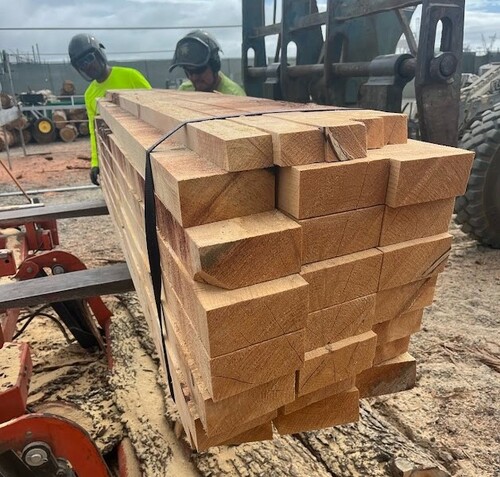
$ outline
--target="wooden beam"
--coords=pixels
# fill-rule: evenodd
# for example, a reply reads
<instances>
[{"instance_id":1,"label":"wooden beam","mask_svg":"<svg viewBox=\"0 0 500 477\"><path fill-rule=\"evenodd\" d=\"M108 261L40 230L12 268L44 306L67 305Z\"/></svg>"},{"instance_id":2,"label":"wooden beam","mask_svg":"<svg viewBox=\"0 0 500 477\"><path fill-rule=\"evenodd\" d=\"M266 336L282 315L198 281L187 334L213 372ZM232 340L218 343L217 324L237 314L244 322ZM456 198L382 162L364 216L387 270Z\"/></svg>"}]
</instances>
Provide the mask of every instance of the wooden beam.
<instances>
[{"instance_id":1,"label":"wooden beam","mask_svg":"<svg viewBox=\"0 0 500 477\"><path fill-rule=\"evenodd\" d=\"M4 212L0 212L0 227L4 228L16 226L31 222L79 217L106 215L109 214L107 206L104 200L88 201L78 203L68 204L45 205L41 207Z\"/></svg>"},{"instance_id":2,"label":"wooden beam","mask_svg":"<svg viewBox=\"0 0 500 477\"><path fill-rule=\"evenodd\" d=\"M377 344L374 360L374 365L380 364L380 363L388 360L393 359L409 351L410 336L407 336L396 340L381 344Z\"/></svg>"},{"instance_id":3,"label":"wooden beam","mask_svg":"<svg viewBox=\"0 0 500 477\"><path fill-rule=\"evenodd\" d=\"M465 191L473 161L474 153L469 151L438 145L411 140L407 144L395 145L390 145L381 149L369 151L368 158L390 159L391 168L387 192L386 204L392 207L398 207L425 202L440 200L462 195Z\"/></svg>"},{"instance_id":4,"label":"wooden beam","mask_svg":"<svg viewBox=\"0 0 500 477\"><path fill-rule=\"evenodd\" d=\"M382 265L382 253L376 249L369 250L306 265L301 268L301 276L309 285L309 312L319 310L377 292L380 273Z\"/></svg>"},{"instance_id":5,"label":"wooden beam","mask_svg":"<svg viewBox=\"0 0 500 477\"><path fill-rule=\"evenodd\" d=\"M416 378L416 361L410 354L406 353L398 357L384 362L365 370L356 376L356 386L359 390L360 394L360 398L373 397L402 391L410 389L415 386Z\"/></svg>"},{"instance_id":6,"label":"wooden beam","mask_svg":"<svg viewBox=\"0 0 500 477\"><path fill-rule=\"evenodd\" d=\"M162 204L157 207L159 233L169 244L185 266L188 273L194 280L227 289L240 288L300 272L302 227L293 220L275 210L188 228L183 228Z\"/></svg>"},{"instance_id":7,"label":"wooden beam","mask_svg":"<svg viewBox=\"0 0 500 477\"><path fill-rule=\"evenodd\" d=\"M272 421L280 434L294 434L300 432L305 432L348 423L357 421L359 418L359 394L358 389L354 387L351 390L334 395L310 405L292 413L285 415L280 415Z\"/></svg>"},{"instance_id":8,"label":"wooden beam","mask_svg":"<svg viewBox=\"0 0 500 477\"><path fill-rule=\"evenodd\" d=\"M52 275L8 284L0 285L0 309L17 308L64 301L125 292L135 290L126 263L114 264L92 269L70 272L58 275Z\"/></svg>"},{"instance_id":9,"label":"wooden beam","mask_svg":"<svg viewBox=\"0 0 500 477\"><path fill-rule=\"evenodd\" d=\"M377 338L375 333L370 331L306 353L304 367L299 370L297 382L297 395L300 396L307 394L332 384L353 377L362 371L371 367L374 359Z\"/></svg>"},{"instance_id":10,"label":"wooden beam","mask_svg":"<svg viewBox=\"0 0 500 477\"><path fill-rule=\"evenodd\" d=\"M260 170L229 173L213 165L191 151L168 142L158 147L158 152L152 153L152 164L156 195L182 226L187 227L266 211L274 209L275 179L274 174L268 170ZM161 134L158 130L135 118L111 103L103 103L100 107L101 114L113 131L114 139L123 157L130 162L140 175L144 174L146 150L160 138Z\"/></svg>"},{"instance_id":11,"label":"wooden beam","mask_svg":"<svg viewBox=\"0 0 500 477\"><path fill-rule=\"evenodd\" d=\"M279 414L282 415L290 414L314 403L325 399L329 397L349 390L354 387L355 379L356 378L353 377L334 383L302 396L298 397L292 402L285 405L278 410Z\"/></svg>"},{"instance_id":12,"label":"wooden beam","mask_svg":"<svg viewBox=\"0 0 500 477\"><path fill-rule=\"evenodd\" d=\"M447 232L448 230L455 202L455 198L451 198L429 202L394 208L386 206L382 225L379 245L384 246L415 239L436 235Z\"/></svg>"},{"instance_id":13,"label":"wooden beam","mask_svg":"<svg viewBox=\"0 0 500 477\"><path fill-rule=\"evenodd\" d=\"M390 164L388 160L359 159L350 161L330 163L324 163L290 167L278 169L278 188L277 192L278 208L284 211L297 219L303 219L322 216L352 210L385 204L386 190Z\"/></svg>"},{"instance_id":14,"label":"wooden beam","mask_svg":"<svg viewBox=\"0 0 500 477\"><path fill-rule=\"evenodd\" d=\"M307 219L297 220L302 228L302 264L312 263L377 247L379 242L384 212L384 206L374 206L376 207L362 208L345 212Z\"/></svg>"},{"instance_id":15,"label":"wooden beam","mask_svg":"<svg viewBox=\"0 0 500 477\"><path fill-rule=\"evenodd\" d=\"M305 352L310 351L327 345L371 330L375 313L375 294L365 296L308 314L305 332Z\"/></svg>"},{"instance_id":16,"label":"wooden beam","mask_svg":"<svg viewBox=\"0 0 500 477\"><path fill-rule=\"evenodd\" d=\"M384 290L392 288L433 276L443 271L451 249L452 237L450 234L446 233L426 238L417 239L383 247L379 249L383 254L383 259L380 277L379 290Z\"/></svg>"},{"instance_id":17,"label":"wooden beam","mask_svg":"<svg viewBox=\"0 0 500 477\"><path fill-rule=\"evenodd\" d=\"M378 291L376 295L375 314L374 323L380 323L392 319L401 314L426 307L432 305L437 280L437 276L433 276L428 278L409 283L408 284L385 290Z\"/></svg>"},{"instance_id":18,"label":"wooden beam","mask_svg":"<svg viewBox=\"0 0 500 477\"><path fill-rule=\"evenodd\" d=\"M175 139L210 162L229 172L266 168L273 165L273 155L272 140L270 134L255 128L218 119L210 120L205 113L196 113L173 104L161 101L162 91L151 90L141 96L141 100L130 97L126 98L120 95L118 101L119 105L129 111L138 108L137 117L164 133L168 133L186 121L207 118L206 121L188 124L175 134Z\"/></svg>"},{"instance_id":19,"label":"wooden beam","mask_svg":"<svg viewBox=\"0 0 500 477\"><path fill-rule=\"evenodd\" d=\"M421 326L423 314L423 310L416 310L402 314L390 320L373 325L373 330L377 335L377 346L403 338L404 338L419 331Z\"/></svg>"}]
</instances>

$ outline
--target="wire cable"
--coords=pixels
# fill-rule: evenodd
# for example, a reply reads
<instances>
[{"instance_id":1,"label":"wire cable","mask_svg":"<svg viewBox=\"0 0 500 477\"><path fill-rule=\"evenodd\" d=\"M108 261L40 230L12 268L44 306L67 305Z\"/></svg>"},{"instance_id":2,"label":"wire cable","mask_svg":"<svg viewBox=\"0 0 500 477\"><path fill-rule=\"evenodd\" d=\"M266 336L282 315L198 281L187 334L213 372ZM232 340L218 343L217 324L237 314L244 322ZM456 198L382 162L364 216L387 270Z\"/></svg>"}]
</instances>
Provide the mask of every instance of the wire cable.
<instances>
[{"instance_id":1,"label":"wire cable","mask_svg":"<svg viewBox=\"0 0 500 477\"><path fill-rule=\"evenodd\" d=\"M192 30L199 29L205 30L210 29L222 29L241 28L242 24L234 25L190 26L173 26L145 27L147 26L141 27L0 27L0 31L66 31L70 30L87 31L91 30L92 31L134 30L184 30L188 29Z\"/></svg>"},{"instance_id":2,"label":"wire cable","mask_svg":"<svg viewBox=\"0 0 500 477\"><path fill-rule=\"evenodd\" d=\"M17 333L13 336L13 340L17 339L23 333L36 317L45 317L51 319L57 326L60 330L68 344L72 344L74 341L69 336L63 324L54 316L47 313L40 312L24 316L17 321L26 320L26 322Z\"/></svg>"}]
</instances>

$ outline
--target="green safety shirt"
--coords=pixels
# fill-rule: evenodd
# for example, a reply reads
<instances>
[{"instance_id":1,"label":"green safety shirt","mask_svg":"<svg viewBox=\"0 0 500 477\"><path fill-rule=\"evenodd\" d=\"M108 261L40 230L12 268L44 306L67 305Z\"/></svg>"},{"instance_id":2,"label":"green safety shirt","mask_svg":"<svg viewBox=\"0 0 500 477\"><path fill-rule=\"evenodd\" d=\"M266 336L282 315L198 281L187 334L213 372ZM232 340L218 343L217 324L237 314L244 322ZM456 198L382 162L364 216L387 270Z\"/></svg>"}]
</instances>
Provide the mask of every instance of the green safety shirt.
<instances>
[{"instance_id":1,"label":"green safety shirt","mask_svg":"<svg viewBox=\"0 0 500 477\"><path fill-rule=\"evenodd\" d=\"M89 130L91 142L91 167L99 166L99 162L98 158L94 119L97 114L97 100L105 95L108 90L127 89L151 89L150 84L139 71L131 68L113 66L111 70L110 74L106 80L102 82L92 81L85 91L85 101L89 122Z\"/></svg>"},{"instance_id":2,"label":"green safety shirt","mask_svg":"<svg viewBox=\"0 0 500 477\"><path fill-rule=\"evenodd\" d=\"M221 72L219 72L220 81L216 91L225 94L240 96L246 96L244 89ZM183 82L178 89L182 91L196 91L191 81L187 80L188 81Z\"/></svg>"}]
</instances>

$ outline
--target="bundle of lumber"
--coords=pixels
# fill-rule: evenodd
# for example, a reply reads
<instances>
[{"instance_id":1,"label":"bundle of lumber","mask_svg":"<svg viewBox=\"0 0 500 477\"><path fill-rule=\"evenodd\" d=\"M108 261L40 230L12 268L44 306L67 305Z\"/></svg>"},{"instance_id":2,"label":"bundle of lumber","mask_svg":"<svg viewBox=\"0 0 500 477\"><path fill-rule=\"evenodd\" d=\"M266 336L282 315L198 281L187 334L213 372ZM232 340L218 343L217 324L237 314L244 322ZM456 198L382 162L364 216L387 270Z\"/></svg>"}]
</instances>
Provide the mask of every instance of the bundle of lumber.
<instances>
[{"instance_id":1,"label":"bundle of lumber","mask_svg":"<svg viewBox=\"0 0 500 477\"><path fill-rule=\"evenodd\" d=\"M410 336L420 329L423 309L432 303L437 274L443 270L451 245L451 236L447 233L455 196L464 192L474 155L467 151L408 140L406 116L400 114L330 108L212 94L154 90L110 92L99 104L100 117L97 125L103 191L120 236L133 279L159 354L172 379L175 399L188 439L199 450L215 445L273 438L273 428L283 435L357 421L360 398L406 390L415 384L416 363L408 351ZM162 328L157 317L147 254L144 214L144 173L147 149L178 125L194 119L156 147L150 156L156 195L156 219L163 281Z\"/></svg>"}]
</instances>

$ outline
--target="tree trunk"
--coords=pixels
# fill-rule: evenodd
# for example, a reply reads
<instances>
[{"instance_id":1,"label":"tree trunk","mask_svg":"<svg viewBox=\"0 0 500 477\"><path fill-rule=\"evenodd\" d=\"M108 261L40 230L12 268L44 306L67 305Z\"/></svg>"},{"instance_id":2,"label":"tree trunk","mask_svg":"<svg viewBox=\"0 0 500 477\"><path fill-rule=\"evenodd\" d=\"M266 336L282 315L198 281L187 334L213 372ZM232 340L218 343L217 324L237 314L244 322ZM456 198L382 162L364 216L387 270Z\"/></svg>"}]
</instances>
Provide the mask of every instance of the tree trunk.
<instances>
[{"instance_id":1,"label":"tree trunk","mask_svg":"<svg viewBox=\"0 0 500 477\"><path fill-rule=\"evenodd\" d=\"M0 129L0 151L2 151L6 149L6 145L10 147L14 145L15 143L15 138L13 133L4 129Z\"/></svg>"},{"instance_id":2,"label":"tree trunk","mask_svg":"<svg viewBox=\"0 0 500 477\"><path fill-rule=\"evenodd\" d=\"M86 121L84 122L78 123L78 131L80 136L87 136L89 135L89 131L88 122Z\"/></svg>"},{"instance_id":3,"label":"tree trunk","mask_svg":"<svg viewBox=\"0 0 500 477\"><path fill-rule=\"evenodd\" d=\"M78 135L78 131L75 125L73 124L68 124L63 127L64 128L59 129L59 135L61 139L65 142L69 143L74 141Z\"/></svg>"},{"instance_id":4,"label":"tree trunk","mask_svg":"<svg viewBox=\"0 0 500 477\"><path fill-rule=\"evenodd\" d=\"M65 127L68 123L68 119L65 111L63 110L57 110L53 112L52 117L54 123L57 129L61 129Z\"/></svg>"}]
</instances>

